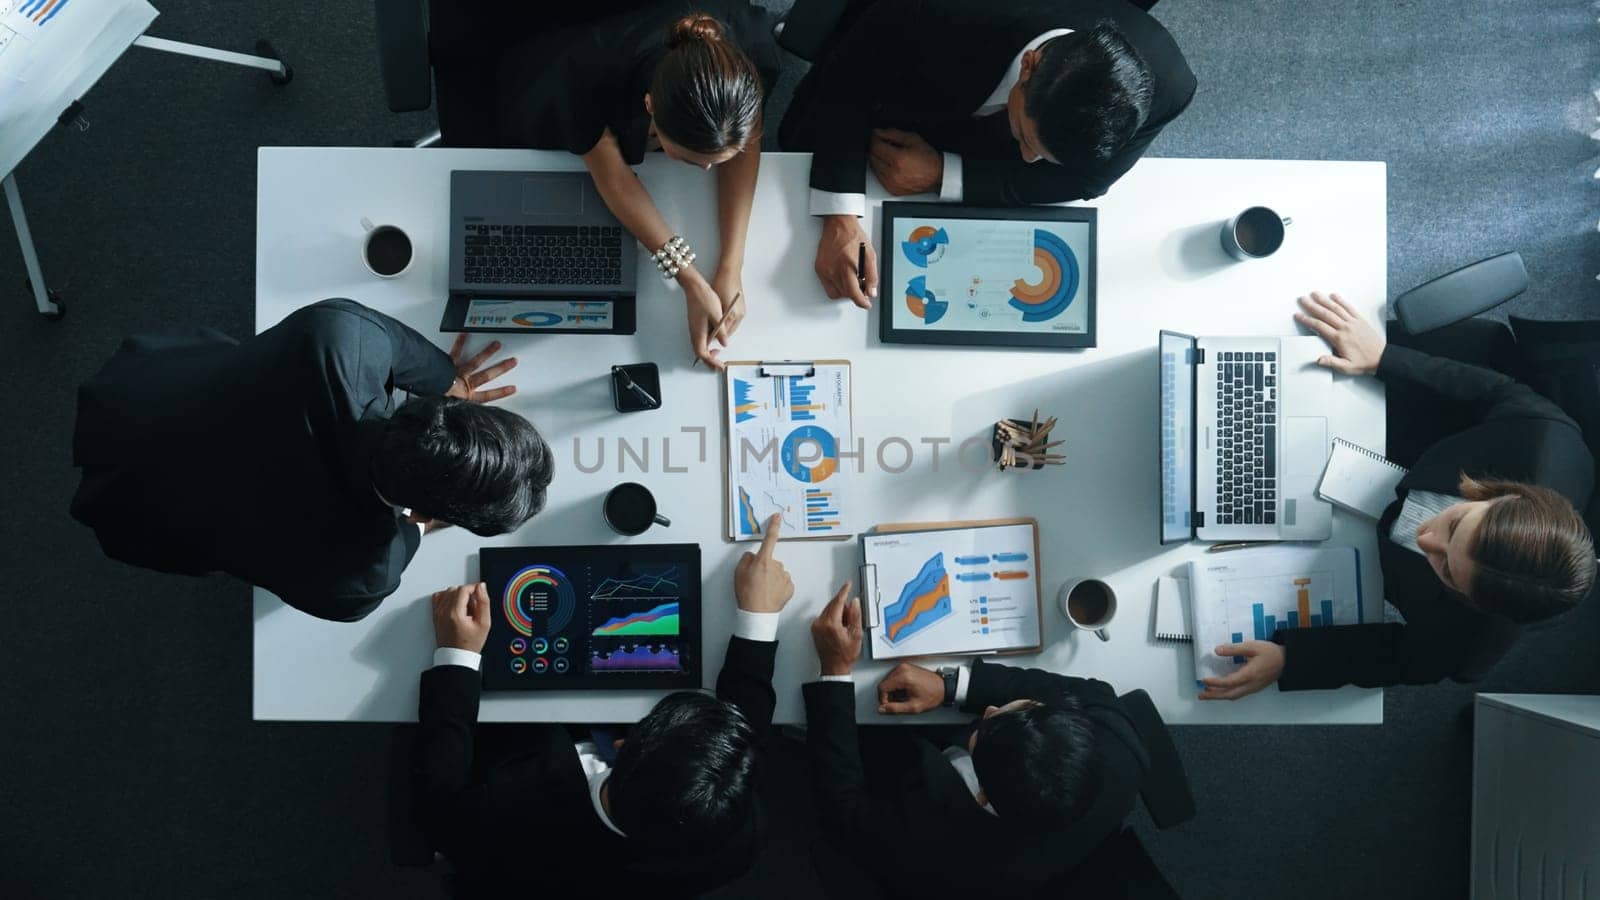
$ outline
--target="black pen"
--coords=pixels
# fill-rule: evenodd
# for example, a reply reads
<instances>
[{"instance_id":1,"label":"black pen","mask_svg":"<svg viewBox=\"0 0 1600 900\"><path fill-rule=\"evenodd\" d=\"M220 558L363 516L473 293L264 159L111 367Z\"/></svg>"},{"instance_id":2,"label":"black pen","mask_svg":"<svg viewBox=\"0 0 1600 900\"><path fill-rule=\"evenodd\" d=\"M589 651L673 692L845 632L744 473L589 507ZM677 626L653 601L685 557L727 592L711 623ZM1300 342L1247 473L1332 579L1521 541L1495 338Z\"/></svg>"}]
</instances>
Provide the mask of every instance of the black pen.
<instances>
[{"instance_id":1,"label":"black pen","mask_svg":"<svg viewBox=\"0 0 1600 900\"><path fill-rule=\"evenodd\" d=\"M624 382L624 386L650 408L655 408L659 405L657 400L649 393L635 382L624 368L619 366L613 368L621 377Z\"/></svg>"},{"instance_id":2,"label":"black pen","mask_svg":"<svg viewBox=\"0 0 1600 900\"><path fill-rule=\"evenodd\" d=\"M865 255L865 242L858 242L858 264L857 268L859 288L864 292L867 290L867 279L865 273L866 256Z\"/></svg>"}]
</instances>

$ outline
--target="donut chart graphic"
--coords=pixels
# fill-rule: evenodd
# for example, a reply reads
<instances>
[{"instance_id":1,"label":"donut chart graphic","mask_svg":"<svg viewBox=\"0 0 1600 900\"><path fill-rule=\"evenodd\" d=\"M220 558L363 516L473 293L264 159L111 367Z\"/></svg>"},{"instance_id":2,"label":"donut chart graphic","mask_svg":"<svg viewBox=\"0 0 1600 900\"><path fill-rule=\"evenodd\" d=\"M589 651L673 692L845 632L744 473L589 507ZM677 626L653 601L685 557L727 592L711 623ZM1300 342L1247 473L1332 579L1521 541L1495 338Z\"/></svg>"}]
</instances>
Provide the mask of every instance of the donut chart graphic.
<instances>
[{"instance_id":1,"label":"donut chart graphic","mask_svg":"<svg viewBox=\"0 0 1600 900\"><path fill-rule=\"evenodd\" d=\"M533 615L537 614L547 616L547 633L561 632L570 621L576 607L575 593L567 577L558 569L545 565L533 565L521 569L509 580L503 593L503 608L507 622L517 632L525 637L532 637L534 629Z\"/></svg>"},{"instance_id":2,"label":"donut chart graphic","mask_svg":"<svg viewBox=\"0 0 1600 900\"><path fill-rule=\"evenodd\" d=\"M936 228L926 225L922 225L915 228L909 233L907 241L902 242L901 247L906 257L913 265L923 268L936 261L943 255L943 248L949 244L949 237L944 228Z\"/></svg>"},{"instance_id":3,"label":"donut chart graphic","mask_svg":"<svg viewBox=\"0 0 1600 900\"><path fill-rule=\"evenodd\" d=\"M830 477L838 468L838 446L833 434L820 426L806 425L794 430L784 439L780 451L780 464L796 480L807 483L819 483ZM799 451L802 445L813 441L820 449L820 458L801 460ZM816 451L808 450L806 456L816 458Z\"/></svg>"},{"instance_id":4,"label":"donut chart graphic","mask_svg":"<svg viewBox=\"0 0 1600 900\"><path fill-rule=\"evenodd\" d=\"M1059 236L1041 229L1034 229L1034 263L1044 274L1039 282L1031 284L1019 278L1013 284L1009 305L1022 313L1022 321L1036 323L1051 320L1069 307L1076 294L1079 283L1079 266L1074 253Z\"/></svg>"},{"instance_id":5,"label":"donut chart graphic","mask_svg":"<svg viewBox=\"0 0 1600 900\"><path fill-rule=\"evenodd\" d=\"M525 327L552 327L562 324L565 320L564 316L554 313L542 311L531 311L518 314L512 317L512 321L516 324Z\"/></svg>"},{"instance_id":6,"label":"donut chart graphic","mask_svg":"<svg viewBox=\"0 0 1600 900\"><path fill-rule=\"evenodd\" d=\"M933 324L940 320L948 309L948 303L937 299L934 293L926 287L926 276L919 275L911 279L906 290L906 303L911 312L927 324Z\"/></svg>"},{"instance_id":7,"label":"donut chart graphic","mask_svg":"<svg viewBox=\"0 0 1600 900\"><path fill-rule=\"evenodd\" d=\"M510 661L509 665L513 674L519 675L526 672L528 665L526 659L519 657L513 657Z\"/></svg>"}]
</instances>

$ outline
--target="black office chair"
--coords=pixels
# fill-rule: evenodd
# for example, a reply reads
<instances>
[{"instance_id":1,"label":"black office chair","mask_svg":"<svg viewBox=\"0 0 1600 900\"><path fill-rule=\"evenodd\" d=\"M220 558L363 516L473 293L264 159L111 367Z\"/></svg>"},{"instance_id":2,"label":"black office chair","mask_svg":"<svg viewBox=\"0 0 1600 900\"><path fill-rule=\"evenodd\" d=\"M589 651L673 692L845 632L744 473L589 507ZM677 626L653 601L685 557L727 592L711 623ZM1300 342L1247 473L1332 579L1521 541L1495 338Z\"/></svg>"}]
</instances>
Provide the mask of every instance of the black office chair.
<instances>
[{"instance_id":1,"label":"black office chair","mask_svg":"<svg viewBox=\"0 0 1600 900\"><path fill-rule=\"evenodd\" d=\"M1510 316L1509 325L1480 315L1523 293L1530 283L1520 253L1507 252L1467 265L1403 293L1392 302L1396 318L1388 323L1388 339L1397 345L1501 371L1525 383L1556 403L1578 423L1591 448L1600 447L1600 321L1543 321ZM1436 441L1471 424L1456 409L1436 403L1422 390L1401 385L1388 385L1388 457L1407 466ZM1600 535L1600 498L1598 494L1583 512L1591 531Z\"/></svg>"},{"instance_id":2,"label":"black office chair","mask_svg":"<svg viewBox=\"0 0 1600 900\"><path fill-rule=\"evenodd\" d=\"M396 866L421 868L431 866L436 860L434 849L416 819L414 787L412 773L412 747L416 729L410 725L398 725L391 730L388 760L388 799L386 835L391 862Z\"/></svg>"},{"instance_id":3,"label":"black office chair","mask_svg":"<svg viewBox=\"0 0 1600 900\"><path fill-rule=\"evenodd\" d=\"M801 59L814 62L822 55L837 33L848 27L849 22L875 0L796 0L788 12L775 26L774 34L780 46ZM1160 0L1127 0L1133 5L1148 12Z\"/></svg>"},{"instance_id":4,"label":"black office chair","mask_svg":"<svg viewBox=\"0 0 1600 900\"><path fill-rule=\"evenodd\" d=\"M424 0L374 0L380 74L388 107L395 112L414 112L436 107L440 129L418 140L402 142L414 146L493 147L504 145L499 136L499 66L506 53L540 29L554 29L656 2L652 0L593 0L565 5L529 3L524 0L486 0L431 2Z\"/></svg>"}]
</instances>

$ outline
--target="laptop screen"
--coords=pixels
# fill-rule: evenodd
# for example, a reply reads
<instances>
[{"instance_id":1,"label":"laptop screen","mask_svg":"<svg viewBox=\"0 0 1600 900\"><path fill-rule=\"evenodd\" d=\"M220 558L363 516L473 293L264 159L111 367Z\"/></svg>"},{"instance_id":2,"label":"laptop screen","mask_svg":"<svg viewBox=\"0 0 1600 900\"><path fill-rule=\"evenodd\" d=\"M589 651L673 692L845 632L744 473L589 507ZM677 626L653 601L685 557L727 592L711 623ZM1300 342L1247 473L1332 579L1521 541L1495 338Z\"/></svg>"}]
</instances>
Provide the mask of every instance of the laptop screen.
<instances>
[{"instance_id":1,"label":"laptop screen","mask_svg":"<svg viewBox=\"0 0 1600 900\"><path fill-rule=\"evenodd\" d=\"M1193 337L1161 330L1159 342L1159 416L1161 519L1160 540L1162 544L1190 540L1194 533L1192 524L1194 473L1194 432L1195 404L1192 353L1197 343Z\"/></svg>"}]
</instances>

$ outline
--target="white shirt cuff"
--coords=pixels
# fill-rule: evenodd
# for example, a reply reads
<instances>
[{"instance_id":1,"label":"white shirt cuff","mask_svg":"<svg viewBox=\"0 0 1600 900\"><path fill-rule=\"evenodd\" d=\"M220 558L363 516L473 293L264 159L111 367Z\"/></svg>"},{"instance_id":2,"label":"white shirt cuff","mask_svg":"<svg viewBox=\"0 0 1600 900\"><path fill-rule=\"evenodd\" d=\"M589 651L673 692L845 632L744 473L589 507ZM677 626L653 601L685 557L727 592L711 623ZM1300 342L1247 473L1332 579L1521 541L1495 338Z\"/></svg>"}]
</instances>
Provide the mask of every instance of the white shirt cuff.
<instances>
[{"instance_id":1,"label":"white shirt cuff","mask_svg":"<svg viewBox=\"0 0 1600 900\"><path fill-rule=\"evenodd\" d=\"M866 198L864 194L854 193L836 193L812 188L810 192L809 207L809 214L814 216L835 215L853 215L861 218L866 212Z\"/></svg>"},{"instance_id":2,"label":"white shirt cuff","mask_svg":"<svg viewBox=\"0 0 1600 900\"><path fill-rule=\"evenodd\" d=\"M736 618L733 630L733 635L747 640L765 642L775 642L777 637L780 613L762 613L736 609Z\"/></svg>"},{"instance_id":3,"label":"white shirt cuff","mask_svg":"<svg viewBox=\"0 0 1600 900\"><path fill-rule=\"evenodd\" d=\"M971 665L962 665L957 667L957 681L955 695L955 706L960 707L965 704L971 679Z\"/></svg>"},{"instance_id":4,"label":"white shirt cuff","mask_svg":"<svg viewBox=\"0 0 1600 900\"><path fill-rule=\"evenodd\" d=\"M472 651L451 647L440 647L435 650L433 661L433 666L460 666L476 671L480 669L481 661L481 654Z\"/></svg>"},{"instance_id":5,"label":"white shirt cuff","mask_svg":"<svg viewBox=\"0 0 1600 900\"><path fill-rule=\"evenodd\" d=\"M939 194L939 200L947 202L961 202L963 198L962 160L959 154L948 152L943 152L943 174Z\"/></svg>"},{"instance_id":6,"label":"white shirt cuff","mask_svg":"<svg viewBox=\"0 0 1600 900\"><path fill-rule=\"evenodd\" d=\"M854 683L853 674L833 675L824 674L819 676L819 681L824 682L831 682Z\"/></svg>"}]
</instances>

